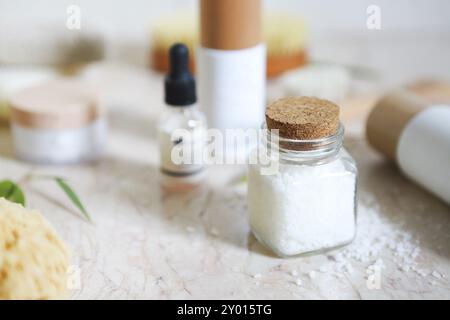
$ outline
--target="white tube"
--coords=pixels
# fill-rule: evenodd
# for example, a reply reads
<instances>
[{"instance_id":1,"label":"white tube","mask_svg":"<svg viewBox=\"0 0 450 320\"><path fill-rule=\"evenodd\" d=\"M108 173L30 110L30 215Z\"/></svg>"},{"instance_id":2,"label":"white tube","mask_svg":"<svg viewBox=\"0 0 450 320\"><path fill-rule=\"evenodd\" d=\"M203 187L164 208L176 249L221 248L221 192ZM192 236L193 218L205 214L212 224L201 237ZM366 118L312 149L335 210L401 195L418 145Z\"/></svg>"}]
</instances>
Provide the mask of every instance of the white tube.
<instances>
[{"instance_id":1,"label":"white tube","mask_svg":"<svg viewBox=\"0 0 450 320\"><path fill-rule=\"evenodd\" d=\"M430 107L419 113L407 124L400 137L399 143L397 147L397 157L399 166L404 173L406 175L449 204L450 204L450 106L442 105Z\"/></svg>"},{"instance_id":2,"label":"white tube","mask_svg":"<svg viewBox=\"0 0 450 320\"><path fill-rule=\"evenodd\" d=\"M198 67L199 101L201 110L206 114L209 126L220 130L242 128L258 128L263 121L266 98L265 92L266 80L266 49L264 44L260 44L254 47L237 50L223 50L211 49L202 47L198 48Z\"/></svg>"}]
</instances>

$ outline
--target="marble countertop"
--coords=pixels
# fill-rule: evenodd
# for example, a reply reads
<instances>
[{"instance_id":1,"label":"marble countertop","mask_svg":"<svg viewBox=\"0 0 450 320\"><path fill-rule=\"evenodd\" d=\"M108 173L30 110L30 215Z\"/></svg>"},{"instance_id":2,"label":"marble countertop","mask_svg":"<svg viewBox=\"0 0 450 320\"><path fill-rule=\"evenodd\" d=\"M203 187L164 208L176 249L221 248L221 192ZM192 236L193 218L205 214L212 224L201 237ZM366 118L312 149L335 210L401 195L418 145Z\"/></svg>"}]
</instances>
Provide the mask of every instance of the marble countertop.
<instances>
[{"instance_id":1,"label":"marble countertop","mask_svg":"<svg viewBox=\"0 0 450 320\"><path fill-rule=\"evenodd\" d=\"M87 78L95 78L100 90L108 93L104 98L109 108L110 133L106 158L97 164L62 167L33 166L13 159L8 129L0 129L0 173L2 178L18 179L30 172L64 175L78 192L93 218L93 224L86 222L51 181L32 181L25 186L29 206L40 210L71 248L74 274L80 274L80 282L71 290L73 299L329 299L450 299L450 208L403 177L393 165L385 160L368 146L364 138L361 119L347 124L346 147L358 162L359 174L358 234L354 243L342 250L315 256L286 259L277 258L259 244L250 233L246 216L246 187L241 178L245 173L245 166L210 167L206 184L194 192L179 194L165 194L158 186L158 154L155 142L155 120L162 107L162 77L141 70L117 67L106 71L92 70L86 73ZM370 252L367 248L372 246L377 249Z\"/></svg>"}]
</instances>

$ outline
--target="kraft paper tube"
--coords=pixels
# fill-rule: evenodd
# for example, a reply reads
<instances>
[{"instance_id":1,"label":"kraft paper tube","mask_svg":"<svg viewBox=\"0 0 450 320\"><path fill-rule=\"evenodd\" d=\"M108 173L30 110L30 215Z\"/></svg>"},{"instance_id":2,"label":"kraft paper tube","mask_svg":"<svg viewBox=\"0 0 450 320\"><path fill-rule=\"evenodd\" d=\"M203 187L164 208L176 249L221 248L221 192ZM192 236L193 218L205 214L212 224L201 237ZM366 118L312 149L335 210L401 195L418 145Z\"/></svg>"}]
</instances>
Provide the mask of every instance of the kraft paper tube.
<instances>
[{"instance_id":1,"label":"kraft paper tube","mask_svg":"<svg viewBox=\"0 0 450 320\"><path fill-rule=\"evenodd\" d=\"M206 48L226 50L232 50L252 47L262 42L261 21L261 0L201 0L200 4L201 32L201 45Z\"/></svg>"}]
</instances>

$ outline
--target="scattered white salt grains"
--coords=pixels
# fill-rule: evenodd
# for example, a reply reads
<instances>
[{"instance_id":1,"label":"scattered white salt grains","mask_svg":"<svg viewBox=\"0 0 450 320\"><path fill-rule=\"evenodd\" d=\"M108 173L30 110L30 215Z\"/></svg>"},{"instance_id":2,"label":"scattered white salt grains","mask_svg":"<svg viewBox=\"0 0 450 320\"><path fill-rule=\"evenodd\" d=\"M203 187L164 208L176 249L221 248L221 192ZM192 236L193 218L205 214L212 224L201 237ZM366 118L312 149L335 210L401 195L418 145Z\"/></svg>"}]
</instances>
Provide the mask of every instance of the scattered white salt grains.
<instances>
[{"instance_id":1,"label":"scattered white salt grains","mask_svg":"<svg viewBox=\"0 0 450 320\"><path fill-rule=\"evenodd\" d=\"M321 266L319 269L320 272L323 273L327 273L329 271L327 267L325 266Z\"/></svg>"},{"instance_id":2,"label":"scattered white salt grains","mask_svg":"<svg viewBox=\"0 0 450 320\"><path fill-rule=\"evenodd\" d=\"M353 242L340 252L330 255L329 258L334 261L329 268L321 267L319 272L334 272L339 278L338 274L349 273L353 271L351 260L369 264L369 270L377 267L382 268L386 267L383 260L379 257L388 249L393 257L392 262L397 265L399 270L405 272L413 271L420 276L424 277L430 274L430 271L423 269L418 269L416 260L419 256L421 252L419 241L412 238L412 235L403 229L400 223L395 224L382 218L379 214L376 202L373 200L370 206L360 205L358 209L358 217L357 236ZM433 277L440 279L441 275L435 271ZM315 278L315 273L310 271L310 278Z\"/></svg>"},{"instance_id":3,"label":"scattered white salt grains","mask_svg":"<svg viewBox=\"0 0 450 320\"><path fill-rule=\"evenodd\" d=\"M186 229L187 232L192 233L195 231L195 228L194 228L190 226L189 225Z\"/></svg>"},{"instance_id":4,"label":"scattered white salt grains","mask_svg":"<svg viewBox=\"0 0 450 320\"><path fill-rule=\"evenodd\" d=\"M420 254L421 250L419 246L420 242L412 238L412 235L403 230L400 225L384 220L379 214L375 203L370 206L359 205L358 235L351 245L340 251L328 256L333 262L325 266L321 266L319 270L322 274L332 272L336 277L340 279L344 277L344 273L352 273L353 271L351 260L369 264L368 270L372 272L379 268L383 269L386 268L384 261L378 257L388 249L391 253L393 257L392 262L397 265L398 269L403 272L414 272L422 277L431 275L438 280L445 277L435 270L432 272L425 269L419 269L415 260ZM312 281L317 276L316 271L312 270L307 274ZM293 277L297 277L299 273L295 270L291 270L290 273ZM214 235L218 235L217 228L212 228L210 232ZM295 284L301 286L303 282L299 279L295 279ZM261 278L261 274L253 274L253 278L257 279ZM434 286L437 282L430 279L429 283ZM259 281L255 283L259 286Z\"/></svg>"},{"instance_id":5,"label":"scattered white salt grains","mask_svg":"<svg viewBox=\"0 0 450 320\"><path fill-rule=\"evenodd\" d=\"M401 271L407 272L410 271L410 266L408 265L401 265L399 268L400 272Z\"/></svg>"},{"instance_id":6,"label":"scattered white salt grains","mask_svg":"<svg viewBox=\"0 0 450 320\"><path fill-rule=\"evenodd\" d=\"M210 231L211 235L216 236L220 235L219 234L219 232L217 228L214 227L210 229Z\"/></svg>"},{"instance_id":7,"label":"scattered white salt grains","mask_svg":"<svg viewBox=\"0 0 450 320\"><path fill-rule=\"evenodd\" d=\"M375 208L360 206L360 213L358 223L358 235L352 245L345 249L348 256L362 262L369 262L372 255L377 257L386 246L392 250L403 251L404 244L396 239L402 236L401 234L397 234L397 230L387 223L382 220Z\"/></svg>"},{"instance_id":8,"label":"scattered white salt grains","mask_svg":"<svg viewBox=\"0 0 450 320\"><path fill-rule=\"evenodd\" d=\"M438 279L442 279L440 278L442 277L440 273L435 270L431 273L432 276Z\"/></svg>"}]
</instances>

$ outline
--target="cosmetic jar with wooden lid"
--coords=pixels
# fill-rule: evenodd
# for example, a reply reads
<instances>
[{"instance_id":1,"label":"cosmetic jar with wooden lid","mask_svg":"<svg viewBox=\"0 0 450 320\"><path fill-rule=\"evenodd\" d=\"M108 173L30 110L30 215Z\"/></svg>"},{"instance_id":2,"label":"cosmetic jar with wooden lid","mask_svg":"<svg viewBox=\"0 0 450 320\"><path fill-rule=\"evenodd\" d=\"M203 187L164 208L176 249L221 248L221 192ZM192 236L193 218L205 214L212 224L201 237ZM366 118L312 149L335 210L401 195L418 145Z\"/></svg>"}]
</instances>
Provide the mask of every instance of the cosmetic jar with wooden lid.
<instances>
[{"instance_id":1,"label":"cosmetic jar with wooden lid","mask_svg":"<svg viewBox=\"0 0 450 320\"><path fill-rule=\"evenodd\" d=\"M106 138L106 120L97 95L88 85L74 80L60 79L24 89L10 99L12 136L15 152L18 158L30 162L46 164L65 164L96 160L102 155Z\"/></svg>"},{"instance_id":2,"label":"cosmetic jar with wooden lid","mask_svg":"<svg viewBox=\"0 0 450 320\"><path fill-rule=\"evenodd\" d=\"M443 103L431 102L413 93L405 90L389 93L379 100L372 110L367 121L366 132L369 143L376 149L397 163L401 171L408 177L450 205L450 105L443 100L435 100Z\"/></svg>"},{"instance_id":3,"label":"cosmetic jar with wooden lid","mask_svg":"<svg viewBox=\"0 0 450 320\"><path fill-rule=\"evenodd\" d=\"M9 111L9 100L16 93L28 87L32 86L52 80L58 77L57 71L53 68L41 66L0 66L0 125L9 123L10 112Z\"/></svg>"}]
</instances>

